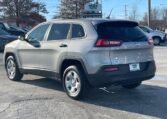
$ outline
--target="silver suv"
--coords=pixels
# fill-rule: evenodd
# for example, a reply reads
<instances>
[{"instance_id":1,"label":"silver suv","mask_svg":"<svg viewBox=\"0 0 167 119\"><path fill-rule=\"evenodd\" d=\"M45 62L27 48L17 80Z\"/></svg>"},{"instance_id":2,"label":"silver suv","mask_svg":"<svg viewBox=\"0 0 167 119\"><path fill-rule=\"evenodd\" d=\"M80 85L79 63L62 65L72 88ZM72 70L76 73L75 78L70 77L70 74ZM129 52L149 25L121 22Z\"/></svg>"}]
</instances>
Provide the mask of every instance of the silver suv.
<instances>
[{"instance_id":1,"label":"silver suv","mask_svg":"<svg viewBox=\"0 0 167 119\"><path fill-rule=\"evenodd\" d=\"M138 87L142 81L150 79L154 77L156 68L153 56L153 46L151 40L149 40L142 30L138 27L138 23L130 21L119 20L89 19L82 19L78 20L55 20L48 22L43 23L37 26L28 33L25 38L21 38L5 46L4 58L7 75L10 80L16 81L20 81L24 74L32 74L51 78L56 79L62 81L64 89L68 96L74 99L78 99L82 97L89 91L90 87L96 87L112 85L121 85L126 88L130 89Z\"/></svg>"},{"instance_id":2,"label":"silver suv","mask_svg":"<svg viewBox=\"0 0 167 119\"><path fill-rule=\"evenodd\" d=\"M160 43L165 43L167 40L167 34L164 32L158 30L154 30L146 26L140 26L140 27L146 34L147 36L148 34L148 37L152 38L154 43L154 45L160 45Z\"/></svg>"}]
</instances>

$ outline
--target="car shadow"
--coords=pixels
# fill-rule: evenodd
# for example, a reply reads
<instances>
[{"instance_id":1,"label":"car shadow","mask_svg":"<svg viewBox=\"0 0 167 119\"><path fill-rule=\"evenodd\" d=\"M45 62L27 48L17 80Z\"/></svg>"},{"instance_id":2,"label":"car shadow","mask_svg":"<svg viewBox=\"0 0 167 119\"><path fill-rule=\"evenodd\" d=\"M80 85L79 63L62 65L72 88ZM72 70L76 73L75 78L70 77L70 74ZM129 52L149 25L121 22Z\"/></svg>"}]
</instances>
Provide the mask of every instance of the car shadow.
<instances>
[{"instance_id":1,"label":"car shadow","mask_svg":"<svg viewBox=\"0 0 167 119\"><path fill-rule=\"evenodd\" d=\"M91 90L87 96L87 97L77 103L89 104L94 105L101 107L104 107L118 110L123 111L150 116L152 117L163 118L167 118L167 100L166 102L167 96L167 88L163 87L142 84L139 88L133 90L129 90L122 88L119 86L114 86L107 88L96 89L96 88ZM23 83L29 84L45 88L53 89L54 90L63 91L63 89L61 83L54 80L49 79L45 78L40 78L42 79L32 80L23 80Z\"/></svg>"},{"instance_id":2,"label":"car shadow","mask_svg":"<svg viewBox=\"0 0 167 119\"><path fill-rule=\"evenodd\" d=\"M32 85L44 88L53 89L54 90L63 91L63 88L60 81L53 80L48 78L39 78L41 79L27 80L22 80L21 83L29 84Z\"/></svg>"},{"instance_id":3,"label":"car shadow","mask_svg":"<svg viewBox=\"0 0 167 119\"><path fill-rule=\"evenodd\" d=\"M118 110L124 111L131 112L144 115L161 118L167 118L167 112L166 114L167 106L167 101L166 103L167 95L167 88L143 84L138 88L133 90L129 90L119 87L110 87L109 89L105 90L92 90L88 97L84 102L87 103L101 106Z\"/></svg>"}]
</instances>

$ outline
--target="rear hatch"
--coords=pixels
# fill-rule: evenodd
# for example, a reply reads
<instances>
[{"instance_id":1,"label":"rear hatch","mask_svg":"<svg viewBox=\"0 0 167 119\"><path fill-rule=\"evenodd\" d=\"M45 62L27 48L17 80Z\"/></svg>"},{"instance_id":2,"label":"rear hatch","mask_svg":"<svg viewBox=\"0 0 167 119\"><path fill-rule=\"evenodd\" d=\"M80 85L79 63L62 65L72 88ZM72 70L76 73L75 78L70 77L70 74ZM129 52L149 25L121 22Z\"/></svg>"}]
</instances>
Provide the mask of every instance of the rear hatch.
<instances>
[{"instance_id":1,"label":"rear hatch","mask_svg":"<svg viewBox=\"0 0 167 119\"><path fill-rule=\"evenodd\" d=\"M139 63L143 62L152 61L153 59L153 46L151 42L145 34L138 26L139 25L135 22L125 21L109 21L101 23L100 23L96 25L96 27L98 34L98 39L96 43L96 47L110 47L109 55L111 62L111 64L115 65L120 64L124 64Z\"/></svg>"}]
</instances>

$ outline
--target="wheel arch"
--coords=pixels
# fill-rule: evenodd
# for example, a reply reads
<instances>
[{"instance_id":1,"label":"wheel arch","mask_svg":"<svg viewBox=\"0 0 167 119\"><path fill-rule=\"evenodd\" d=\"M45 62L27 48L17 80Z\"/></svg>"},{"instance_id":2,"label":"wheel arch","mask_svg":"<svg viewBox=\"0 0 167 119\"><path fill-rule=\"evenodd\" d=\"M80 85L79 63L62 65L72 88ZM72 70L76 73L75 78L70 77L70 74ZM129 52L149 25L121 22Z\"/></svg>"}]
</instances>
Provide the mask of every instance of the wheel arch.
<instances>
[{"instance_id":1,"label":"wheel arch","mask_svg":"<svg viewBox=\"0 0 167 119\"><path fill-rule=\"evenodd\" d=\"M155 39L153 38L159 38L161 42L162 40L161 36L154 36L151 38Z\"/></svg>"},{"instance_id":2,"label":"wheel arch","mask_svg":"<svg viewBox=\"0 0 167 119\"><path fill-rule=\"evenodd\" d=\"M5 63L8 57L12 55L16 61L17 66L20 67L18 60L16 56L13 52L7 52L4 57L4 63Z\"/></svg>"},{"instance_id":3,"label":"wheel arch","mask_svg":"<svg viewBox=\"0 0 167 119\"><path fill-rule=\"evenodd\" d=\"M84 71L86 77L87 77L87 73L88 74L85 66L83 61L80 59L64 59L61 63L59 70L60 77L62 80L64 70L69 66L73 65L77 65L81 66L83 71Z\"/></svg>"}]
</instances>

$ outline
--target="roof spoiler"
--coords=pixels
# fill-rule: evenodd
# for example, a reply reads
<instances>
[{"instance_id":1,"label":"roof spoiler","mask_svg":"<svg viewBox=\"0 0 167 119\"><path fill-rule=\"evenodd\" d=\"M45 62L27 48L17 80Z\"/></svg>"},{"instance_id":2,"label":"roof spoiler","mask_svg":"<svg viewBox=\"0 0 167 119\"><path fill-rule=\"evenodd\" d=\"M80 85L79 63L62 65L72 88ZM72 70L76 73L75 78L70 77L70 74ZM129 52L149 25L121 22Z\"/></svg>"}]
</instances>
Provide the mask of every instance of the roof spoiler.
<instances>
[{"instance_id":1,"label":"roof spoiler","mask_svg":"<svg viewBox=\"0 0 167 119\"><path fill-rule=\"evenodd\" d=\"M104 25L109 26L107 25L116 26L131 26L131 27L135 26L139 26L139 23L134 21L130 21L126 20L128 21L124 20L121 20L117 21L104 21L97 24L95 25Z\"/></svg>"}]
</instances>

